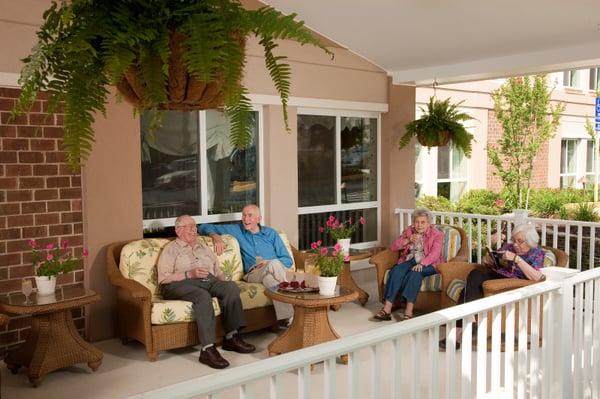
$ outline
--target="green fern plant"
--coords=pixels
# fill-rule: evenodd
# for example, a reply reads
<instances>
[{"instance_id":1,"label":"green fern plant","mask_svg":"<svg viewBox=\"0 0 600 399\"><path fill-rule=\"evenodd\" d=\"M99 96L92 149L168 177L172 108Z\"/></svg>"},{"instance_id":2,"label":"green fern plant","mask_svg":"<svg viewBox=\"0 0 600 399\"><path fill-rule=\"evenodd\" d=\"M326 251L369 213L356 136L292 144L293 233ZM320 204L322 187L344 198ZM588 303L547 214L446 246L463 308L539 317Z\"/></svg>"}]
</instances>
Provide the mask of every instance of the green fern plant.
<instances>
[{"instance_id":1,"label":"green fern plant","mask_svg":"<svg viewBox=\"0 0 600 399\"><path fill-rule=\"evenodd\" d=\"M399 139L399 148L401 149L408 145L413 137L417 137L420 144L429 148L435 146L444 146L449 142L456 148L462 150L466 157L470 157L472 150L472 145L473 135L467 131L462 122L468 121L474 119L467 114L458 110L458 107L462 102L455 104L451 104L449 99L440 101L430 97L426 110L421 107L423 114L420 118L414 121L410 122L406 125L406 133Z\"/></svg>"},{"instance_id":2,"label":"green fern plant","mask_svg":"<svg viewBox=\"0 0 600 399\"><path fill-rule=\"evenodd\" d=\"M291 69L284 56L277 54L277 40L288 39L320 48L333 57L332 53L299 21L295 20L296 14L284 15L268 6L255 10L245 10L238 0L123 0L116 2L101 0L54 0L44 15L44 22L37 33L38 41L29 56L25 58L20 80L22 93L12 115L23 114L30 109L39 91L47 92L49 96L49 113L64 110L64 144L69 165L75 169L90 155L94 138L93 124L96 113L104 114L109 85L117 86L123 98L134 103L137 110L149 110L154 116L150 127L157 128L161 123L161 110L223 108L231 122L231 143L238 148L245 148L251 142L251 106L247 90L242 83L245 60L244 46L247 38L254 34L263 47L267 69L282 102L285 125L288 131L287 105L290 92ZM180 98L181 90L198 92L210 99L205 103L187 103ZM174 77L182 70L193 79L182 85Z\"/></svg>"}]
</instances>

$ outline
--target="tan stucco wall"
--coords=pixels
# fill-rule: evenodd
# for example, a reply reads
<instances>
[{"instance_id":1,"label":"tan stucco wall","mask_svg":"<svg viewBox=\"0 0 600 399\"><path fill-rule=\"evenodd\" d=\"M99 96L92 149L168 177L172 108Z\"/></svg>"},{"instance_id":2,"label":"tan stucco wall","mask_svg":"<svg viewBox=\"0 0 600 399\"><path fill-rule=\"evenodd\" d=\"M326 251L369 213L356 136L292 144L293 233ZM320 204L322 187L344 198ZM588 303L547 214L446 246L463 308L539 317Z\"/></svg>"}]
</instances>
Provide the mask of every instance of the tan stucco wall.
<instances>
[{"instance_id":1,"label":"tan stucco wall","mask_svg":"<svg viewBox=\"0 0 600 399\"><path fill-rule=\"evenodd\" d=\"M389 112L382 116L381 161L381 183L382 195L381 218L381 240L383 245L389 246L391 242L399 233L398 217L394 213L394 208L414 208L415 198L414 180L415 172L415 150L414 145L410 145L401 150L398 149L398 141L405 131L404 124L415 119L415 86L393 86L390 79L388 83L389 102Z\"/></svg>"},{"instance_id":2,"label":"tan stucco wall","mask_svg":"<svg viewBox=\"0 0 600 399\"><path fill-rule=\"evenodd\" d=\"M83 170L84 227L85 245L91 252L86 265L85 284L102 295L101 302L90 307L87 325L89 336L93 341L113 336L115 292L107 280L105 269L105 251L108 243L142 237L142 215L139 124L133 117L131 107L125 103L116 104L112 96L107 108L107 118L98 115L95 125L96 141L92 154ZM385 72L347 50L336 47L334 61L319 50L285 42L277 53L289 55L293 75L291 96L357 102L388 103L388 89L394 103L382 126L382 199L383 241L386 245L397 230L390 217L395 207L410 207L413 203L414 150L397 151L396 143L405 122L414 118L414 87L388 87L388 79ZM267 223L288 232L293 243L297 243L297 186L296 107L289 108L291 133L286 133L283 126L280 106L265 105L263 114L264 132L264 215ZM20 1L0 0L3 15L0 21L0 45L4 54L0 59L0 73L18 73L21 69L19 59L28 54L35 40L34 34L42 13L51 1L26 0ZM247 50L248 61L244 81L252 94L275 94L274 87L267 74L261 52L255 40L249 40ZM387 172L391 166L394 175Z\"/></svg>"},{"instance_id":3,"label":"tan stucco wall","mask_svg":"<svg viewBox=\"0 0 600 399\"><path fill-rule=\"evenodd\" d=\"M89 308L86 320L89 339L96 340L114 336L115 330L114 318L115 290L107 278L105 259L107 247L110 243L138 238L142 238L142 207L140 142L139 119L133 117L133 108L125 103L116 104L113 96L111 101L107 106L107 117L97 116L94 126L96 137L94 148L82 172L84 236L90 255L86 268L85 285L103 296L101 301Z\"/></svg>"}]
</instances>

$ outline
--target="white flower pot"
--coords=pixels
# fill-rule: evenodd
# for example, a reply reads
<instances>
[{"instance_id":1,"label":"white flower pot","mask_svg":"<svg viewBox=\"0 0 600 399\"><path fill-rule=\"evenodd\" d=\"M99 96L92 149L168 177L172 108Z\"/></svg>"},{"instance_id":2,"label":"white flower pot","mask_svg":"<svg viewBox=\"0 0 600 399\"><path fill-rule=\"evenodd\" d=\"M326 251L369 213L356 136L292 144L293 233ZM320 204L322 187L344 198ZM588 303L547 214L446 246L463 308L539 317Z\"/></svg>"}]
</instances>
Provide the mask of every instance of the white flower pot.
<instances>
[{"instance_id":1,"label":"white flower pot","mask_svg":"<svg viewBox=\"0 0 600 399\"><path fill-rule=\"evenodd\" d=\"M319 276L318 279L319 293L322 295L328 296L332 296L335 294L335 290L337 281L337 276L333 277L325 277Z\"/></svg>"},{"instance_id":2,"label":"white flower pot","mask_svg":"<svg viewBox=\"0 0 600 399\"><path fill-rule=\"evenodd\" d=\"M337 242L340 245L342 249L342 253L344 256L348 256L349 254L351 239L352 238L345 238L343 239L338 239Z\"/></svg>"},{"instance_id":3,"label":"white flower pot","mask_svg":"<svg viewBox=\"0 0 600 399\"><path fill-rule=\"evenodd\" d=\"M56 276L35 276L36 283L38 296L51 295L55 293L56 283Z\"/></svg>"}]
</instances>

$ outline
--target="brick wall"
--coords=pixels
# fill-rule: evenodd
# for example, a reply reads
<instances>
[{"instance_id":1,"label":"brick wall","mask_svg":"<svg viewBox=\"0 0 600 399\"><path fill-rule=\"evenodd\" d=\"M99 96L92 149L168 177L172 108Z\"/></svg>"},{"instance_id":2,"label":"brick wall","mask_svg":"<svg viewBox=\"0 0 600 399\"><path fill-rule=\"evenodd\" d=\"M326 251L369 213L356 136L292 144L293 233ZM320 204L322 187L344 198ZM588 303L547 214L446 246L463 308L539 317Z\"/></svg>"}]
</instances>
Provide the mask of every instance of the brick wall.
<instances>
[{"instance_id":1,"label":"brick wall","mask_svg":"<svg viewBox=\"0 0 600 399\"><path fill-rule=\"evenodd\" d=\"M22 278L31 278L34 274L28 243L28 239L36 239L42 246L52 242L57 245L63 240L67 240L77 256L81 255L83 242L81 176L71 172L65 162L65 153L61 151L63 132L62 126L63 114L47 114L47 102L42 94L36 102L30 113L10 121L9 115L21 90L0 87L0 295L20 292ZM12 317L7 327L0 331L0 351L24 341L29 331L30 318ZM75 271L58 277L57 286L83 284L83 264ZM83 308L74 312L76 326L82 331L84 325Z\"/></svg>"},{"instance_id":2,"label":"brick wall","mask_svg":"<svg viewBox=\"0 0 600 399\"><path fill-rule=\"evenodd\" d=\"M534 166L532 172L531 184L532 188L548 187L548 161L549 145L547 141L541 148L534 161ZM503 132L502 127L497 119L494 111L490 110L488 113L488 144L497 144L501 137ZM491 190L498 191L502 189L502 183L500 178L493 173L497 170L488 160L487 184L487 188Z\"/></svg>"}]
</instances>

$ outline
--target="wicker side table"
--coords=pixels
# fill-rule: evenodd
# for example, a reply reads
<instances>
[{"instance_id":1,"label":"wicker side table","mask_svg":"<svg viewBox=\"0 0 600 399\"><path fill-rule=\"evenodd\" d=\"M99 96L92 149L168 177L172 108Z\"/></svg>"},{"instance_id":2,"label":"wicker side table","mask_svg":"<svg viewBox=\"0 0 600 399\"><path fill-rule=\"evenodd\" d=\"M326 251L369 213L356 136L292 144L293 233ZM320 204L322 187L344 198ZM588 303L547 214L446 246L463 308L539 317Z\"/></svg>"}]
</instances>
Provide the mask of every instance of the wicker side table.
<instances>
[{"instance_id":1,"label":"wicker side table","mask_svg":"<svg viewBox=\"0 0 600 399\"><path fill-rule=\"evenodd\" d=\"M276 289L265 289L265 295L274 300L294 305L294 316L291 327L272 342L268 347L269 356L281 354L337 339L339 336L329 322L328 311L329 306L354 301L358 296L358 292L344 287L337 286L335 296L323 296L318 293L293 293L281 292ZM342 361L347 362L347 358L342 357Z\"/></svg>"},{"instance_id":2,"label":"wicker side table","mask_svg":"<svg viewBox=\"0 0 600 399\"><path fill-rule=\"evenodd\" d=\"M8 353L5 362L12 373L17 373L21 366L27 367L27 373L30 383L35 387L39 386L46 374L54 370L74 365L78 363L86 363L95 372L101 364L103 357L103 353L85 341L79 334L74 324L71 311L76 308L96 302L100 299L99 295L92 291L77 287L58 288L54 295L45 297L32 294L29 303L25 303L25 295L19 294L0 297L0 310L4 312L19 315L28 315L32 317L31 330L25 343L18 348Z\"/></svg>"}]
</instances>

